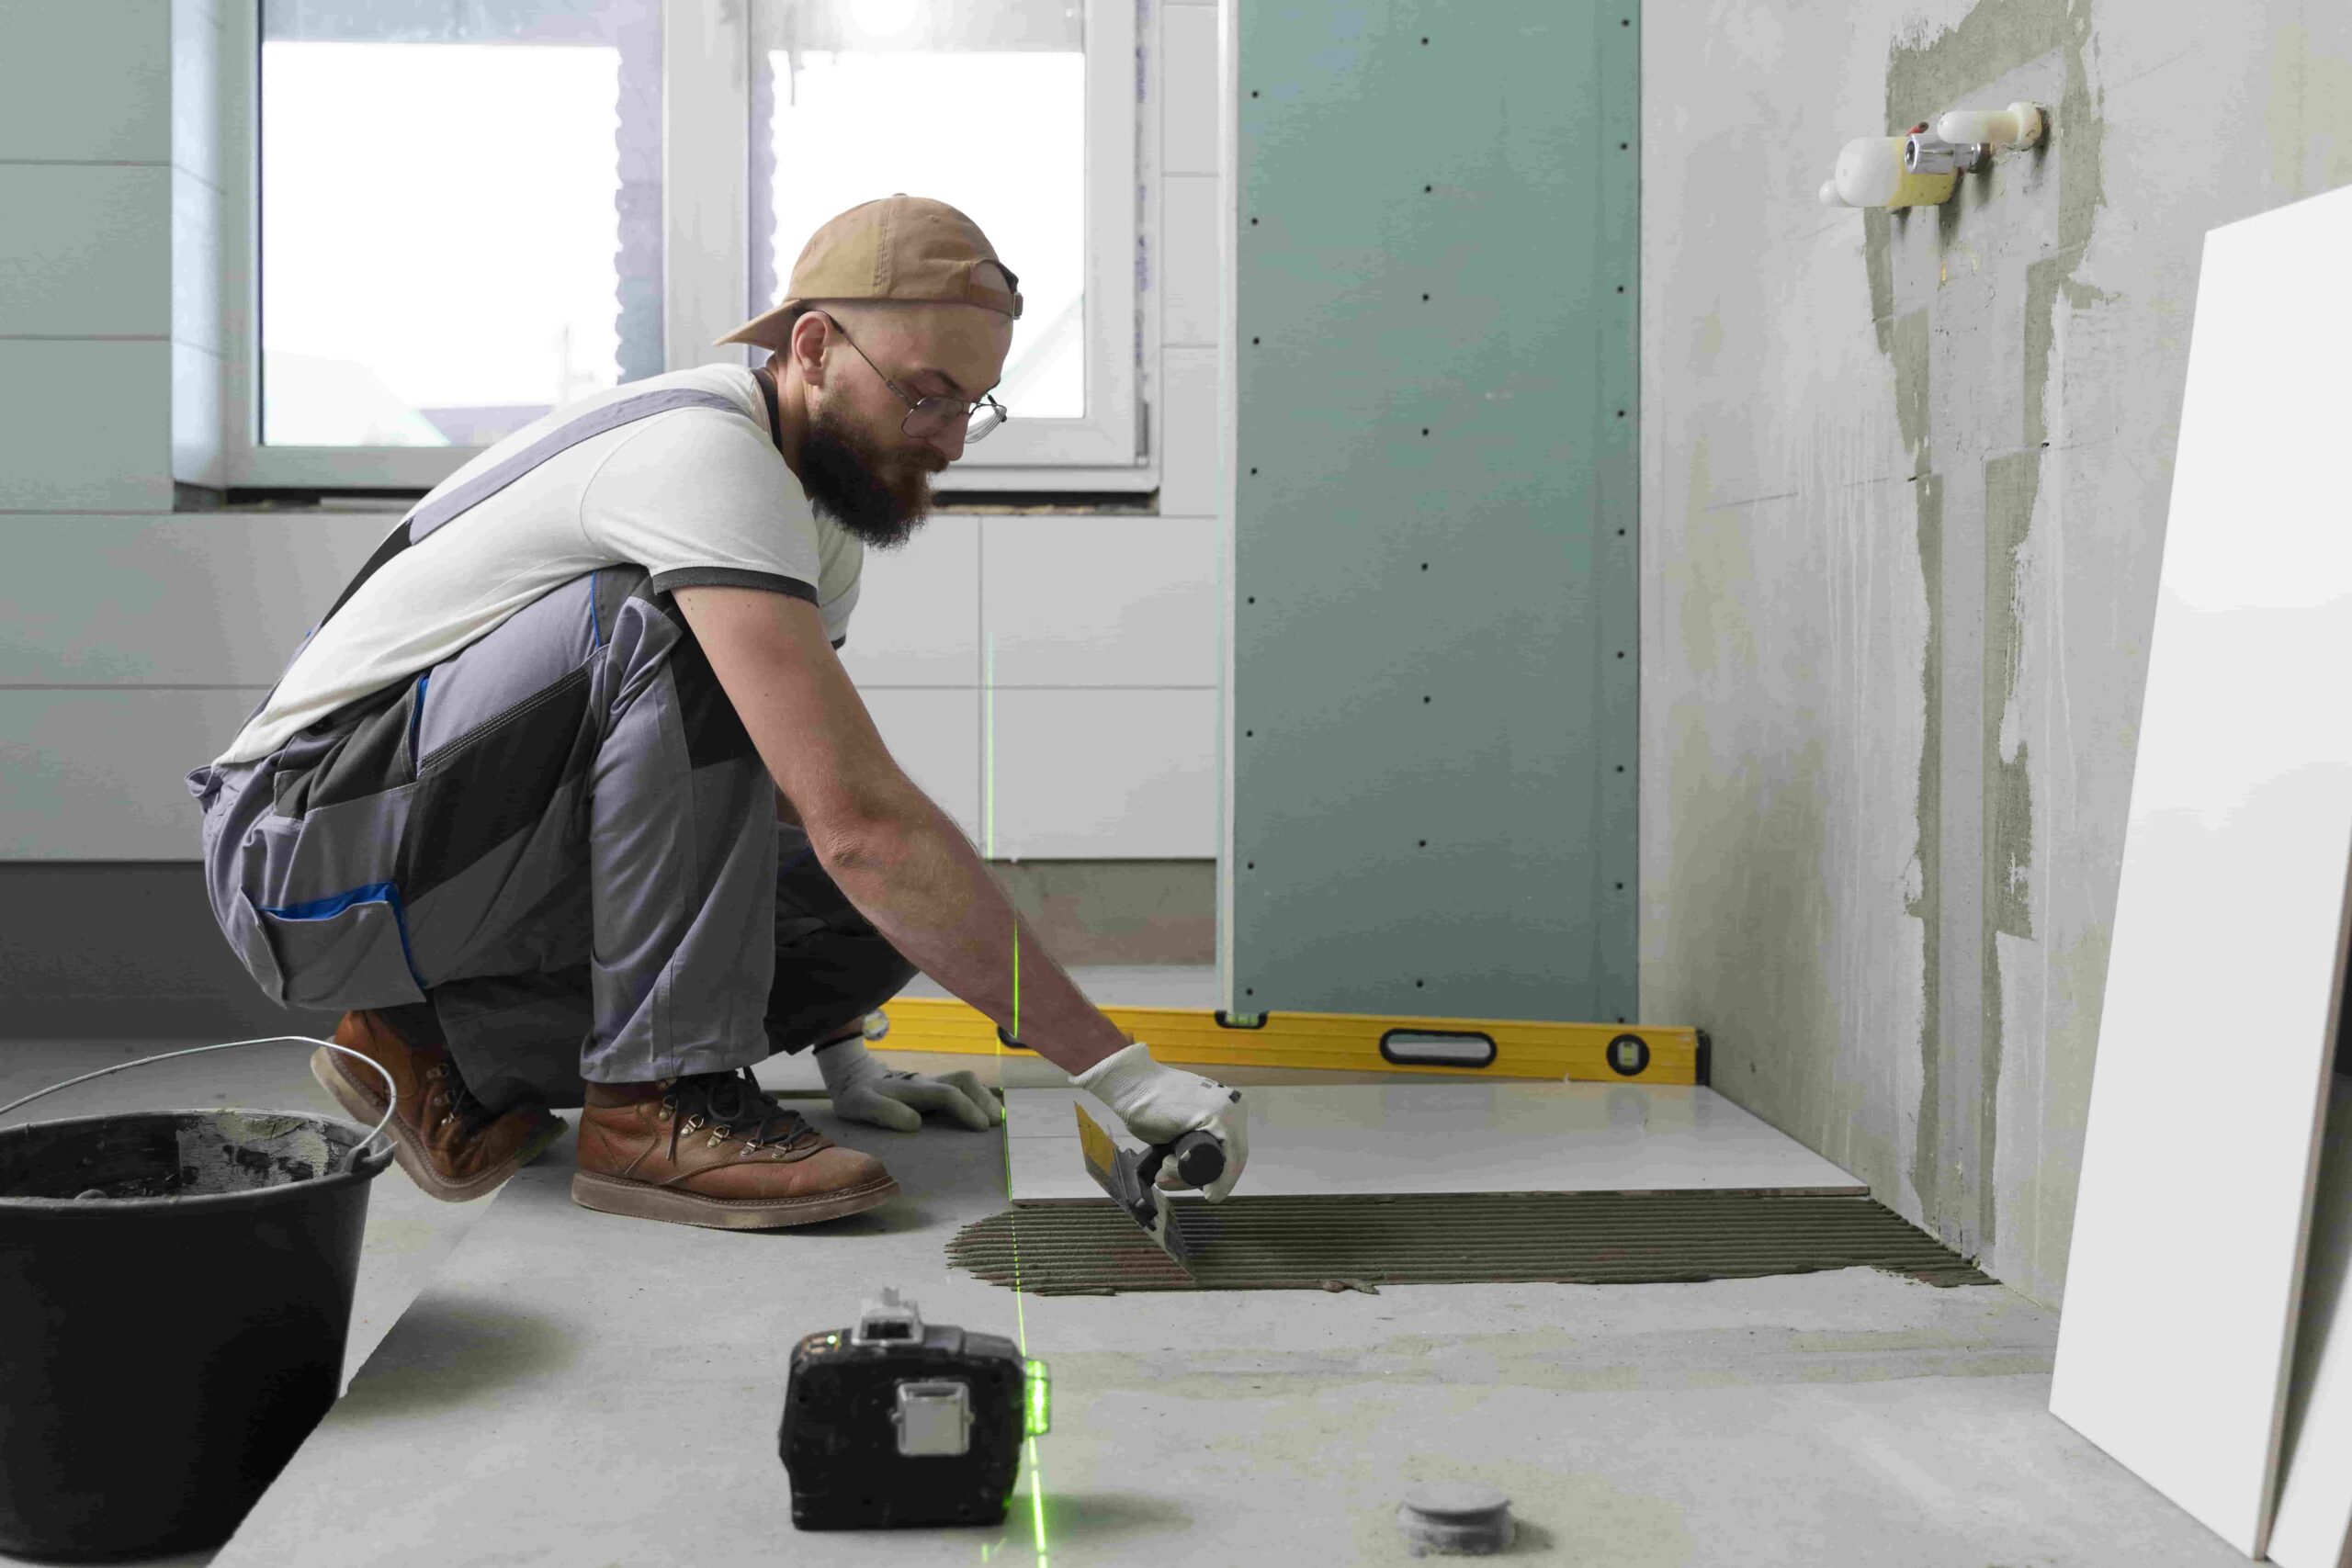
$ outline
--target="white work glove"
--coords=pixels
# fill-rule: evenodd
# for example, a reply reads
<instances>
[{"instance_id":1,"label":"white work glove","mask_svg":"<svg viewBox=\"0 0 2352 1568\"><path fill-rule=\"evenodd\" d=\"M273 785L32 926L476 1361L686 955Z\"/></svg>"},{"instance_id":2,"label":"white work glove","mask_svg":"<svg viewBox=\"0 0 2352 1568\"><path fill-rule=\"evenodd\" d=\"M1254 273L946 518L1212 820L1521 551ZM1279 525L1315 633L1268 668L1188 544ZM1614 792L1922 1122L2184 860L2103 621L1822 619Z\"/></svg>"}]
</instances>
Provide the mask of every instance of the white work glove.
<instances>
[{"instance_id":1,"label":"white work glove","mask_svg":"<svg viewBox=\"0 0 2352 1568\"><path fill-rule=\"evenodd\" d=\"M1162 1066L1150 1057L1148 1047L1138 1041L1069 1079L1090 1092L1122 1120L1131 1134L1148 1144L1165 1145L1195 1129L1208 1131L1225 1145L1226 1166L1221 1177L1202 1190L1210 1201L1220 1201L1230 1192L1247 1160L1247 1116L1240 1091L1196 1074ZM1163 1166L1158 1185L1174 1189L1172 1164Z\"/></svg>"},{"instance_id":2,"label":"white work glove","mask_svg":"<svg viewBox=\"0 0 2352 1568\"><path fill-rule=\"evenodd\" d=\"M1003 1106L972 1072L963 1069L932 1077L888 1068L866 1049L862 1039L855 1035L815 1049L814 1054L835 1113L846 1119L903 1132L920 1131L924 1111L944 1111L969 1130L982 1131L1002 1122Z\"/></svg>"}]
</instances>

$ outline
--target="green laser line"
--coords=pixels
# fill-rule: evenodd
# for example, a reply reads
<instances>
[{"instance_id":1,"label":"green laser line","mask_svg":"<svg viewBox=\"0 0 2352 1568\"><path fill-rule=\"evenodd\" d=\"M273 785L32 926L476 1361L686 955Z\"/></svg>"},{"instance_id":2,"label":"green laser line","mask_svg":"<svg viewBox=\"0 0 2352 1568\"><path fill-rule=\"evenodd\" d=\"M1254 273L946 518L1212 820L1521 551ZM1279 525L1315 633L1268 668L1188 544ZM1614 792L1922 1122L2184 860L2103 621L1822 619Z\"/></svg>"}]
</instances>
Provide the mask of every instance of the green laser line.
<instances>
[{"instance_id":1,"label":"green laser line","mask_svg":"<svg viewBox=\"0 0 2352 1568\"><path fill-rule=\"evenodd\" d=\"M1009 1226L1011 1232L1018 1340L1025 1370L1030 1358L1021 1278L1021 1251L1018 1239L1017 1206L1012 1202L1012 1173L1010 1156L1010 1106L1008 1095L1005 1134L1002 1141ZM1023 1437L1030 1473L1033 1532L1037 1561L1046 1563L1047 1553L1042 1502L1043 1480L1035 1436ZM1020 1027L1019 915L1016 908L1012 912L1013 999L1012 1033L1018 1039ZM1001 1087L1005 1081L1006 1048L1001 1037L995 1044Z\"/></svg>"}]
</instances>

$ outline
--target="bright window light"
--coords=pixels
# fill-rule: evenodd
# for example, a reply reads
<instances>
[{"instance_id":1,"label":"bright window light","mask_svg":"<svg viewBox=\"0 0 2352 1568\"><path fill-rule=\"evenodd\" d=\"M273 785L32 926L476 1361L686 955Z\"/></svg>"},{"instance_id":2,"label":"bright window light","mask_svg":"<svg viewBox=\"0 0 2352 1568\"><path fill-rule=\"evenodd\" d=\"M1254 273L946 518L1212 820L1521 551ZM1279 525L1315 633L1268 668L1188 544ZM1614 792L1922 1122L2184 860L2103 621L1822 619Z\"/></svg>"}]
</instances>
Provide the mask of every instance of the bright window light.
<instances>
[{"instance_id":1,"label":"bright window light","mask_svg":"<svg viewBox=\"0 0 2352 1568\"><path fill-rule=\"evenodd\" d=\"M763 111L769 132L753 154L767 176L754 179L754 268L749 311L763 310L783 296L793 265L810 234L830 217L896 191L944 201L972 217L1021 281L1025 305L998 396L1018 420L1085 416L1086 70L1078 6L1029 0L768 0L760 7L754 138Z\"/></svg>"},{"instance_id":2,"label":"bright window light","mask_svg":"<svg viewBox=\"0 0 2352 1568\"><path fill-rule=\"evenodd\" d=\"M302 6L274 3L265 26L261 82L263 442L281 446L488 446L560 404L661 369L658 58L628 62L637 88L630 125L623 127L624 49L659 51L658 16L637 0L612 0L609 17L574 16L538 25L560 40L453 41L429 34L450 28L448 6L381 6L368 16L388 39L301 37ZM650 273L633 311L624 279ZM625 200L623 158L633 165Z\"/></svg>"}]
</instances>

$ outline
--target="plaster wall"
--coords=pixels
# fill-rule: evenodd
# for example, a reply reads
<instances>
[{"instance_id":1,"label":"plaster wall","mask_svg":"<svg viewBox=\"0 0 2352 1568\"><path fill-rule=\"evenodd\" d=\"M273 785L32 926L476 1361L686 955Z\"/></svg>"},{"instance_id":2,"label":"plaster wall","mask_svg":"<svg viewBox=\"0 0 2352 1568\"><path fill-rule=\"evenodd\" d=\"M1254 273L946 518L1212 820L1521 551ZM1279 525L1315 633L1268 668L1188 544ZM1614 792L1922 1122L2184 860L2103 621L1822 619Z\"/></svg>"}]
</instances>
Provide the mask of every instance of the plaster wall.
<instances>
[{"instance_id":1,"label":"plaster wall","mask_svg":"<svg viewBox=\"0 0 2352 1568\"><path fill-rule=\"evenodd\" d=\"M1652 6L1644 16L1643 1017L1709 1028L1723 1090L1867 1180L1881 1198L2030 1296L2055 1305L2063 1287L2203 236L2210 229L2352 181L2352 12L2321 0L2259 0L2222 7L2076 0L1854 0L1854 4ZM1823 209L1813 197L1845 140L2025 97L2052 111L2047 146L2001 157L1944 206L1894 213Z\"/></svg>"}]
</instances>

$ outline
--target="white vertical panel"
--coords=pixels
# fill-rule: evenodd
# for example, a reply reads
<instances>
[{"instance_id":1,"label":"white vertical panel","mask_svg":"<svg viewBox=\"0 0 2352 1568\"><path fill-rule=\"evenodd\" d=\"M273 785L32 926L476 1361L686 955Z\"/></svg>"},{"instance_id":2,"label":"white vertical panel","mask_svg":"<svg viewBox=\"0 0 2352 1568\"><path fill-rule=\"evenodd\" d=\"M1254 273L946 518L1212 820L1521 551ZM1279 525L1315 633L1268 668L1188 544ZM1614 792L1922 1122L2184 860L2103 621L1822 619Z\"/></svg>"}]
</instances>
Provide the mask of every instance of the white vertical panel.
<instances>
[{"instance_id":1,"label":"white vertical panel","mask_svg":"<svg viewBox=\"0 0 2352 1568\"><path fill-rule=\"evenodd\" d=\"M0 694L0 860L193 861L200 855L200 815L184 783L185 773L209 761L230 742L266 689L65 690L14 688Z\"/></svg>"},{"instance_id":2,"label":"white vertical panel","mask_svg":"<svg viewBox=\"0 0 2352 1568\"><path fill-rule=\"evenodd\" d=\"M748 364L743 345L715 346L715 340L748 320L750 153L749 28L746 4L671 4L663 6L664 84L662 164L665 245L663 285L666 367L673 370L714 363Z\"/></svg>"},{"instance_id":3,"label":"white vertical panel","mask_svg":"<svg viewBox=\"0 0 2352 1568\"><path fill-rule=\"evenodd\" d=\"M171 72L168 0L17 0L5 8L6 48L0 48L0 156L31 161L167 163L170 154Z\"/></svg>"},{"instance_id":4,"label":"white vertical panel","mask_svg":"<svg viewBox=\"0 0 2352 1568\"><path fill-rule=\"evenodd\" d=\"M222 440L226 366L221 355L176 341L172 345L172 424L171 477L177 481L216 489L227 488L230 477Z\"/></svg>"},{"instance_id":5,"label":"white vertical panel","mask_svg":"<svg viewBox=\"0 0 2352 1568\"><path fill-rule=\"evenodd\" d=\"M1162 233L1159 278L1163 297L1162 327L1165 343L1171 346L1214 344L1217 340L1218 242L1217 207L1219 182L1213 176L1170 175L1162 184Z\"/></svg>"},{"instance_id":6,"label":"white vertical panel","mask_svg":"<svg viewBox=\"0 0 2352 1568\"><path fill-rule=\"evenodd\" d=\"M904 547L888 552L869 549L865 555L858 603L853 611L841 660L858 686L978 686L979 675L978 583L981 524L969 516L937 516L925 525Z\"/></svg>"},{"instance_id":7,"label":"white vertical panel","mask_svg":"<svg viewBox=\"0 0 2352 1568\"><path fill-rule=\"evenodd\" d=\"M1170 347L1163 355L1166 408L1163 424L1167 447L1163 459L1160 509L1164 515L1215 517L1219 505L1219 457L1217 446L1217 350L1201 347Z\"/></svg>"},{"instance_id":8,"label":"white vertical panel","mask_svg":"<svg viewBox=\"0 0 2352 1568\"><path fill-rule=\"evenodd\" d=\"M169 289L172 249L171 171L161 167L0 163L0 336L164 335L170 331Z\"/></svg>"},{"instance_id":9,"label":"white vertical panel","mask_svg":"<svg viewBox=\"0 0 2352 1568\"><path fill-rule=\"evenodd\" d=\"M0 427L0 511L167 512L173 505L170 457L173 389L170 344L159 336L152 342L0 340L0 395L9 411Z\"/></svg>"},{"instance_id":10,"label":"white vertical panel","mask_svg":"<svg viewBox=\"0 0 2352 1568\"><path fill-rule=\"evenodd\" d=\"M200 0L171 0L171 160L176 166L217 188L222 184L220 164L220 69L224 30L218 10Z\"/></svg>"},{"instance_id":11,"label":"white vertical panel","mask_svg":"<svg viewBox=\"0 0 2352 1568\"><path fill-rule=\"evenodd\" d=\"M861 694L889 751L900 769L977 843L981 830L979 776L979 722L977 695L974 692L883 688Z\"/></svg>"},{"instance_id":12,"label":"white vertical panel","mask_svg":"<svg viewBox=\"0 0 2352 1568\"><path fill-rule=\"evenodd\" d=\"M1010 689L989 694L990 735L985 748L990 773L987 799L990 832L981 842L993 857L1033 859L1204 859L1213 856L1216 803L1213 749L1216 694L1208 691L1069 690Z\"/></svg>"},{"instance_id":13,"label":"white vertical panel","mask_svg":"<svg viewBox=\"0 0 2352 1568\"><path fill-rule=\"evenodd\" d=\"M2311 352L2312 344L2352 344L2352 296L2342 288L2340 257L2352 248L2352 188L2213 231L2204 251L2052 1393L2051 1409L2250 1557L2262 1555L2269 1526L2283 1408L2343 962L2348 863L2352 865L2352 710L2335 698L2327 673L2352 669L2352 540L2341 473L2342 398L2335 355ZM2151 1290L2154 1259L2181 1262Z\"/></svg>"},{"instance_id":14,"label":"white vertical panel","mask_svg":"<svg viewBox=\"0 0 2352 1568\"><path fill-rule=\"evenodd\" d=\"M1215 175L1217 171L1217 17L1214 7L1175 5L1163 7L1161 23L1163 102L1161 169L1168 174Z\"/></svg>"},{"instance_id":15,"label":"white vertical panel","mask_svg":"<svg viewBox=\"0 0 2352 1568\"><path fill-rule=\"evenodd\" d=\"M220 354L223 348L220 328L220 249L221 199L218 189L181 169L170 171L171 193L167 254L169 258L169 333L175 340Z\"/></svg>"},{"instance_id":16,"label":"white vertical panel","mask_svg":"<svg viewBox=\"0 0 2352 1568\"><path fill-rule=\"evenodd\" d=\"M987 519L984 634L994 686L1213 687L1216 681L1215 523L1203 518L1013 516Z\"/></svg>"}]
</instances>

